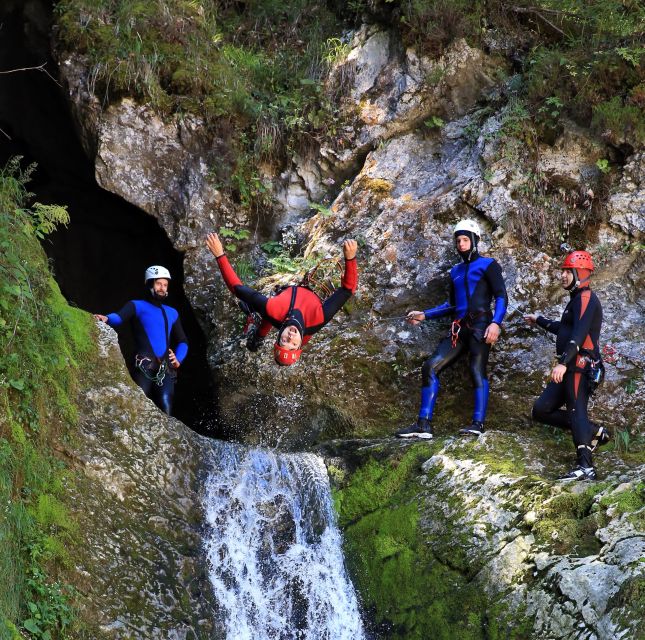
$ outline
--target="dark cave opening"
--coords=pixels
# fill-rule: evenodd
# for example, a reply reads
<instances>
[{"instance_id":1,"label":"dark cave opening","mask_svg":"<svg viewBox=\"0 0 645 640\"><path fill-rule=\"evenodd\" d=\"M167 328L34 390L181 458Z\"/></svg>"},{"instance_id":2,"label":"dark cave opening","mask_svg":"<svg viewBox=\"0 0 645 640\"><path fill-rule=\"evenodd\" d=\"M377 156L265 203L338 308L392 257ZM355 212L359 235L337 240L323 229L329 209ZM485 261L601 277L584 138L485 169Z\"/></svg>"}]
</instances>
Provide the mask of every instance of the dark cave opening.
<instances>
[{"instance_id":1,"label":"dark cave opening","mask_svg":"<svg viewBox=\"0 0 645 640\"><path fill-rule=\"evenodd\" d=\"M157 221L121 198L102 189L96 183L92 163L85 154L74 126L67 100L57 80L57 68L51 56L50 43L52 4L46 0L9 0L0 7L0 71L16 70L45 64L46 71L28 70L0 74L0 162L2 166L13 156L23 156L23 167L33 162L38 164L28 188L40 203L67 205L71 220L68 228L60 229L42 241L62 293L70 303L92 313L105 314L119 310L127 301L145 297L144 272L149 265L158 264L166 266L172 275L168 304L177 308L189 342L189 354L179 370L173 415L203 435L217 436L217 389L206 360L206 340L183 289L183 257L174 248ZM119 341L128 367L133 362L134 348L131 330L119 329Z\"/></svg>"}]
</instances>

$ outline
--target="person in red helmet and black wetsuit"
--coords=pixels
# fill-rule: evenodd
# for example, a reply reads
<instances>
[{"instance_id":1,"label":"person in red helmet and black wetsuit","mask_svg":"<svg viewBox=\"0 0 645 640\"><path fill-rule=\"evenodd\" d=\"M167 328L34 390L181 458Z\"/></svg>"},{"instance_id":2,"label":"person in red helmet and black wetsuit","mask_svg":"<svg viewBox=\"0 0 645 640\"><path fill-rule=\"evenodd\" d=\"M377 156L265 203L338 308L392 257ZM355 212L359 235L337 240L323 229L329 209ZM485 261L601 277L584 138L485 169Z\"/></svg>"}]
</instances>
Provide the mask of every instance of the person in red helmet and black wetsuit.
<instances>
[{"instance_id":1,"label":"person in red helmet and black wetsuit","mask_svg":"<svg viewBox=\"0 0 645 640\"><path fill-rule=\"evenodd\" d=\"M257 331L247 343L249 350L256 351L260 343L273 326L279 331L273 348L276 364L290 366L299 360L304 346L308 343L312 336L325 326L350 298L356 290L358 278L356 262L357 244L355 240L346 240L343 244L345 267L340 286L323 302L319 296L307 287L294 285L286 288L277 295L268 297L243 284L231 266L225 254L221 241L216 233L212 233L207 236L206 245L215 257L226 286L241 302L240 307L250 315L258 313L262 319Z\"/></svg>"},{"instance_id":2,"label":"person in red helmet and black wetsuit","mask_svg":"<svg viewBox=\"0 0 645 640\"><path fill-rule=\"evenodd\" d=\"M527 323L535 324L556 335L557 362L552 371L551 380L533 406L532 417L536 420L550 425L571 429L576 450L577 465L559 479L564 481L587 480L596 480L596 472L592 463L592 452L610 440L606 429L591 422L588 417L587 407L589 398L595 387L602 372L602 364L599 346L599 338L603 316L600 301L590 287L591 274L594 270L593 258L587 251L573 251L567 255L561 266L562 271L560 277L563 288L570 292L570 299L559 321L553 321L536 314L528 314L524 316Z\"/></svg>"}]
</instances>

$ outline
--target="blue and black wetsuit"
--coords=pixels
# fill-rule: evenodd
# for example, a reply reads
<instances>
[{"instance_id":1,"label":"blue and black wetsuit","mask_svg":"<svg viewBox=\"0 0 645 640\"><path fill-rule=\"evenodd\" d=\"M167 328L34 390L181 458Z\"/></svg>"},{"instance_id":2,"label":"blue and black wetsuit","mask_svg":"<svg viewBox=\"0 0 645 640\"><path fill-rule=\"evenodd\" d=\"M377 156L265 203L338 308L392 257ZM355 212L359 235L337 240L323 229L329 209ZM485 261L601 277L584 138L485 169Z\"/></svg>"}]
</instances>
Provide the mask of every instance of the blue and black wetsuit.
<instances>
[{"instance_id":1,"label":"blue and black wetsuit","mask_svg":"<svg viewBox=\"0 0 645 640\"><path fill-rule=\"evenodd\" d=\"M442 340L431 357L424 362L422 369L422 386L419 418L431 420L440 386L438 375L442 370L451 365L464 353L469 352L470 356L469 363L475 398L473 417L473 422L483 423L486 415L489 387L486 370L491 345L484 343L484 334L488 325L493 322L501 326L508 304L506 289L500 265L492 258L483 257L475 251L462 255L463 262L453 267L450 272L451 284L449 300L443 304L425 311L426 320L451 314L455 319L451 328L451 335ZM489 310L494 299L494 311Z\"/></svg>"},{"instance_id":2,"label":"blue and black wetsuit","mask_svg":"<svg viewBox=\"0 0 645 640\"><path fill-rule=\"evenodd\" d=\"M171 414L176 373L168 361L168 350L172 348L180 364L188 353L188 343L177 310L157 301L132 300L125 304L123 308L117 312L108 314L108 324L115 328L130 320L132 324L136 349L136 365L134 379L148 397L152 399L159 408L169 415ZM161 366L166 372L160 384L155 380Z\"/></svg>"}]
</instances>

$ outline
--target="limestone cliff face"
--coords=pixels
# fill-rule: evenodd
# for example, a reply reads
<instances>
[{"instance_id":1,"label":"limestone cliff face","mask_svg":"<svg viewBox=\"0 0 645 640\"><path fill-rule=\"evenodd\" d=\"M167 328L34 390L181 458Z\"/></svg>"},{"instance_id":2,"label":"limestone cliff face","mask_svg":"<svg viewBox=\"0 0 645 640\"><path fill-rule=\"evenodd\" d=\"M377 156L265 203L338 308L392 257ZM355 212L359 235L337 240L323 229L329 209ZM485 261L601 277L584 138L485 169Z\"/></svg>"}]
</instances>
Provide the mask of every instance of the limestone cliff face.
<instances>
[{"instance_id":1,"label":"limestone cliff face","mask_svg":"<svg viewBox=\"0 0 645 640\"><path fill-rule=\"evenodd\" d=\"M350 235L359 238L361 281L355 302L315 338L297 369L276 372L268 351L248 355L235 339L237 311L219 279L214 262L202 247L205 232L223 226L239 230L249 226L249 217L218 191L208 173L226 152L224 140L214 138L195 117L163 121L146 107L125 99L101 112L75 57L60 60L82 129L88 133L86 148L94 150L98 182L156 217L177 248L185 252L186 290L211 335L211 361L224 388L223 415L241 439L258 440L257 429L246 426L261 423L263 442L310 442L325 434L388 432L401 419L414 415L419 364L446 329L444 322L413 330L402 323L380 321L380 317L400 315L409 308L427 308L444 301L447 270L457 259L452 246L451 227L459 218L474 217L484 226L483 252L498 259L504 271L512 304L520 311L509 312L502 339L492 358L493 403L489 417L492 425L525 419L553 354L552 343L540 332L526 330L519 312L538 311L557 318L567 299L552 279L559 262L555 229L559 224L572 244L581 243L595 255L598 266L594 284L606 312L602 338L617 354L608 370L607 383L595 406L600 411L621 407L614 417L617 427L634 430L641 424L636 400L643 391L642 301L637 294L644 283L640 245L645 217L642 152L636 152L609 182L596 163L616 155L611 147L570 123L551 146L541 145L528 174L522 150L510 144L504 130L513 109L513 78L504 81L505 63L457 40L440 60L425 59L402 47L396 32L366 26L354 34L349 55L331 71L327 86L343 85L342 100L351 125L344 129L341 143L323 145L317 154L291 158L292 168L272 179L283 213L274 220L272 235L297 244L306 253L339 253L339 242ZM309 203L332 196L331 213L310 214ZM260 271L265 263L259 251L247 256ZM449 420L468 420L466 409Z\"/></svg>"},{"instance_id":2,"label":"limestone cliff face","mask_svg":"<svg viewBox=\"0 0 645 640\"><path fill-rule=\"evenodd\" d=\"M64 445L63 452L75 473L71 500L80 532L70 580L77 588L82 621L93 637L109 639L141 638L176 639L225 637L217 623L217 607L213 599L201 539L202 517L201 490L208 462L208 443L179 422L162 414L132 382L124 366L114 331L99 324L99 358L85 372L86 383L79 393L78 404L80 419L79 432L71 443Z\"/></svg>"},{"instance_id":3,"label":"limestone cliff face","mask_svg":"<svg viewBox=\"0 0 645 640\"><path fill-rule=\"evenodd\" d=\"M239 313L202 244L205 232L223 225L236 230L249 226L249 217L219 192L209 178L209 166L227 152L225 143L207 134L199 120L163 121L146 107L125 99L104 111L95 108L75 58L60 60L101 184L157 217L176 247L185 252L186 290L210 335L210 362L220 382L222 417L235 439L294 449L336 437L383 437L414 417L417 408L420 364L447 329L446 323L428 323L416 329L390 318L413 308L428 308L446 300L448 268L456 262L451 230L456 220L472 216L486 229L481 250L502 264L512 306L490 364L491 394L487 435L476 444L451 439L472 410L465 364L445 373L436 419L437 442L420 450L387 442L365 441L326 449L330 474L336 481L340 518L348 539L348 557L378 638L430 637L450 620L457 638L628 638L642 633L643 519L642 455L619 450L630 446L617 438L613 452L596 456L603 483L564 490L550 480L573 461L570 437L530 423L530 408L545 379L555 349L548 337L522 323L520 313L536 311L557 319L567 298L554 279L561 258L556 247L565 239L592 252L598 264L593 285L605 309L602 343L609 346L606 383L594 399L592 417L633 438L643 433L643 232L645 223L644 154L640 148L621 167L614 149L569 122L550 145L541 145L527 174L524 150L510 144L505 128L513 117L513 78L500 60L456 41L441 60L426 60L402 46L395 31L366 27L354 34L349 55L328 77L330 88L341 83L348 124L341 138L306 157L294 156L281 176L269 174L282 211L259 241L271 237L299 246L302 252L340 255L340 241L351 236L360 240L360 285L355 300L313 339L297 368L275 369L268 344L257 355L246 352L239 338ZM95 415L105 418L96 440L100 453L79 454L91 482L99 482L118 523L137 504L139 461L122 472L114 471L106 445L124 447L135 436L147 465L153 448L149 430L162 419L155 412L126 430L133 414L87 392L88 434ZM153 518L146 533L129 530L141 540L159 530L170 537L168 522L191 522L192 515L172 501L162 507L180 511L168 521ZM172 440L199 461L198 444L171 421ZM312 214L308 203L331 199L331 210ZM125 624L115 611L99 618L104 626ZM255 249L245 255L260 270L267 260ZM613 174L607 179L598 160L615 159ZM106 385L109 397L120 398L124 383ZM133 625L147 624L147 614L127 614ZM188 626L199 628L206 602ZM172 586L173 598L187 586Z\"/></svg>"}]
</instances>

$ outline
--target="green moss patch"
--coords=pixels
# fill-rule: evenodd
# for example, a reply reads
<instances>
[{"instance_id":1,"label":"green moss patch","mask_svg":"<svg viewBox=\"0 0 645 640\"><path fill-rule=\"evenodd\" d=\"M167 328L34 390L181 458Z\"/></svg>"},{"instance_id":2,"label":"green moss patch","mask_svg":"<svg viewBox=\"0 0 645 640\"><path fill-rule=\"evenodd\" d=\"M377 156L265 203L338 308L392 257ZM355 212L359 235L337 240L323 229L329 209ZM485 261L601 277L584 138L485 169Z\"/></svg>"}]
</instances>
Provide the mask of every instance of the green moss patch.
<instances>
[{"instance_id":1,"label":"green moss patch","mask_svg":"<svg viewBox=\"0 0 645 640\"><path fill-rule=\"evenodd\" d=\"M341 524L345 529L347 557L350 571L377 628L389 638L413 639L440 638L484 638L484 604L480 592L461 572L442 562L432 553L422 532L417 483L423 461L430 457L436 448L435 444L418 444L403 448L389 457L386 448L372 450L370 455L351 477L342 488L335 490L335 499Z\"/></svg>"},{"instance_id":2,"label":"green moss patch","mask_svg":"<svg viewBox=\"0 0 645 640\"><path fill-rule=\"evenodd\" d=\"M62 638L72 619L71 592L59 578L60 569L71 564L69 550L73 546L77 530L65 503L65 489L72 480L63 462L55 457L54 447L69 438L77 419L75 396L78 387L79 365L93 353L93 325L89 315L68 307L49 272L46 257L37 240L67 218L64 208L34 204L26 208L31 196L25 187L32 169L22 170L17 159L0 170L0 369L0 502L5 510L0 525L0 624L12 635L17 627L35 638Z\"/></svg>"}]
</instances>

